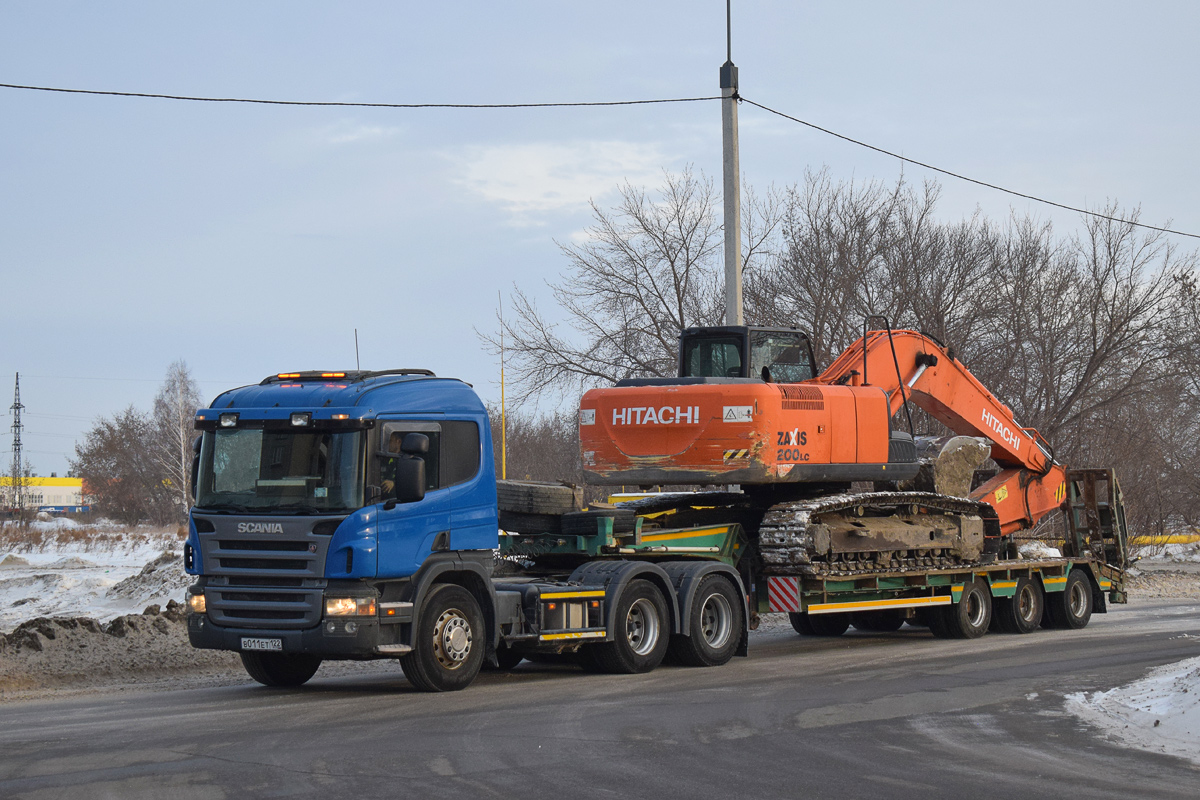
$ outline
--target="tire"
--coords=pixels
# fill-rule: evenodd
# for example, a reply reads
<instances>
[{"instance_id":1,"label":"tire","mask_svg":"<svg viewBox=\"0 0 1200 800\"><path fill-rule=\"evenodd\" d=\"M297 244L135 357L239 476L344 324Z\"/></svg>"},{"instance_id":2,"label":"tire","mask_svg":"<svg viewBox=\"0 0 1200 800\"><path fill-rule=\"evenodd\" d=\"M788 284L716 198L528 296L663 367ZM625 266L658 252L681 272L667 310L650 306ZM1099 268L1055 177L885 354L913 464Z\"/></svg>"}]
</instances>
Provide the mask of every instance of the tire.
<instances>
[{"instance_id":1,"label":"tire","mask_svg":"<svg viewBox=\"0 0 1200 800\"><path fill-rule=\"evenodd\" d=\"M1038 583L1028 578L1018 578L1014 595L1010 598L993 598L993 628L1000 632L1024 634L1030 633L1037 629L1042 621L1045 604L1045 597Z\"/></svg>"},{"instance_id":2,"label":"tire","mask_svg":"<svg viewBox=\"0 0 1200 800\"><path fill-rule=\"evenodd\" d=\"M240 656L244 667L251 678L263 685L276 688L300 687L313 677L322 662L320 657L308 654L281 654L273 653L241 652Z\"/></svg>"},{"instance_id":3,"label":"tire","mask_svg":"<svg viewBox=\"0 0 1200 800\"><path fill-rule=\"evenodd\" d=\"M489 663L485 661L481 667L481 671L510 671L524 660L524 655L513 650L506 645L502 643L496 648L497 666L493 666Z\"/></svg>"},{"instance_id":4,"label":"tire","mask_svg":"<svg viewBox=\"0 0 1200 800\"><path fill-rule=\"evenodd\" d=\"M661 663L668 648L670 633L668 606L660 591L647 580L634 580L624 589L615 605L612 618L615 637L613 641L594 644L588 657L594 657L597 664L604 672L620 674L648 673Z\"/></svg>"},{"instance_id":5,"label":"tire","mask_svg":"<svg viewBox=\"0 0 1200 800\"><path fill-rule=\"evenodd\" d=\"M1045 598L1045 614L1042 624L1047 627L1071 630L1083 629L1089 623L1094 604L1091 581L1082 569L1073 569L1069 574L1063 591L1059 593L1046 593Z\"/></svg>"},{"instance_id":6,"label":"tire","mask_svg":"<svg viewBox=\"0 0 1200 800\"><path fill-rule=\"evenodd\" d=\"M901 612L892 610L881 610L853 613L851 619L851 624L858 630L870 632L893 632L899 630L904 625L904 617Z\"/></svg>"},{"instance_id":7,"label":"tire","mask_svg":"<svg viewBox=\"0 0 1200 800\"><path fill-rule=\"evenodd\" d=\"M989 587L984 581L977 579L964 587L959 603L937 608L937 612L931 619L930 629L937 638L960 639L973 639L984 635L990 626L992 611L992 600Z\"/></svg>"},{"instance_id":8,"label":"tire","mask_svg":"<svg viewBox=\"0 0 1200 800\"><path fill-rule=\"evenodd\" d=\"M606 509L574 512L561 515L561 530L564 535L595 535L598 530L598 521L605 518L613 518L613 530L615 534L633 532L636 522L636 513L631 509Z\"/></svg>"},{"instance_id":9,"label":"tire","mask_svg":"<svg viewBox=\"0 0 1200 800\"><path fill-rule=\"evenodd\" d=\"M850 622L850 613L835 613L812 616L805 613L789 613L789 619L794 630L801 635L823 637L834 637L842 635L848 629Z\"/></svg>"},{"instance_id":10,"label":"tire","mask_svg":"<svg viewBox=\"0 0 1200 800\"><path fill-rule=\"evenodd\" d=\"M499 510L499 527L503 530L515 533L528 534L534 534L547 533L556 535L561 533L562 516L554 514L539 514Z\"/></svg>"},{"instance_id":11,"label":"tire","mask_svg":"<svg viewBox=\"0 0 1200 800\"><path fill-rule=\"evenodd\" d=\"M484 639L486 630L482 613L474 596L463 587L452 584L438 584L429 592L419 613L414 637L415 649L401 658L401 666L410 683L420 691L433 692L461 690L472 682L482 667L485 647Z\"/></svg>"},{"instance_id":12,"label":"tire","mask_svg":"<svg viewBox=\"0 0 1200 800\"><path fill-rule=\"evenodd\" d=\"M711 574L702 579L691 601L687 636L679 635L672 636L670 642L670 655L673 662L686 666L707 667L724 665L732 658L739 644L744 626L743 602L734 586L723 576Z\"/></svg>"},{"instance_id":13,"label":"tire","mask_svg":"<svg viewBox=\"0 0 1200 800\"><path fill-rule=\"evenodd\" d=\"M560 484L521 481L497 481L497 492L499 510L538 514L560 514L577 511L582 507L582 491L571 486Z\"/></svg>"}]
</instances>

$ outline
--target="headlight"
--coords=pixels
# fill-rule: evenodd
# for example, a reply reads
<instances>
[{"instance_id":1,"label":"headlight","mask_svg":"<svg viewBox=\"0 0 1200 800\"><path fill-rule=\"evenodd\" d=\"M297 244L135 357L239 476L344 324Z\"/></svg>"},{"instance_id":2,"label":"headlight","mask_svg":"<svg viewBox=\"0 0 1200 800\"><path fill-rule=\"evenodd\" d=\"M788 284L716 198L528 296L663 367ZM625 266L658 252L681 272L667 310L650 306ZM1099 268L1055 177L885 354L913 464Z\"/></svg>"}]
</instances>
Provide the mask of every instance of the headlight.
<instances>
[{"instance_id":1,"label":"headlight","mask_svg":"<svg viewBox=\"0 0 1200 800\"><path fill-rule=\"evenodd\" d=\"M219 417L219 423L221 427L236 427L238 422L239 417L239 413L222 413Z\"/></svg>"},{"instance_id":2,"label":"headlight","mask_svg":"<svg viewBox=\"0 0 1200 800\"><path fill-rule=\"evenodd\" d=\"M189 593L187 597L187 602L190 612L200 614L206 613L206 599L204 594L193 594Z\"/></svg>"},{"instance_id":3,"label":"headlight","mask_svg":"<svg viewBox=\"0 0 1200 800\"><path fill-rule=\"evenodd\" d=\"M376 612L376 602L374 598L354 597L326 597L325 602L325 616L374 616Z\"/></svg>"}]
</instances>

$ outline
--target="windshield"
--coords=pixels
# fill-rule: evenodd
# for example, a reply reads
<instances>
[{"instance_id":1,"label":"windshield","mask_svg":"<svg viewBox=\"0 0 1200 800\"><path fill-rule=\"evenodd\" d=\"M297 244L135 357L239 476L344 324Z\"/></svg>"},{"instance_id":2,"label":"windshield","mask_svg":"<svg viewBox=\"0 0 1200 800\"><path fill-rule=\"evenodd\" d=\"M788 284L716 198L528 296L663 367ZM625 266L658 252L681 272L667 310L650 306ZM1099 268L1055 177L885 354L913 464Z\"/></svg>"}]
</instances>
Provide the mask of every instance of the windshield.
<instances>
[{"instance_id":1,"label":"windshield","mask_svg":"<svg viewBox=\"0 0 1200 800\"><path fill-rule=\"evenodd\" d=\"M293 513L316 513L350 511L363 506L363 431L342 432L247 429L217 430L203 434L197 507L241 511Z\"/></svg>"},{"instance_id":2,"label":"windshield","mask_svg":"<svg viewBox=\"0 0 1200 800\"><path fill-rule=\"evenodd\" d=\"M771 331L752 331L750 335L751 349L751 376L760 376L765 366L772 381L783 383L790 383L804 381L813 377L806 337L798 333Z\"/></svg>"}]
</instances>

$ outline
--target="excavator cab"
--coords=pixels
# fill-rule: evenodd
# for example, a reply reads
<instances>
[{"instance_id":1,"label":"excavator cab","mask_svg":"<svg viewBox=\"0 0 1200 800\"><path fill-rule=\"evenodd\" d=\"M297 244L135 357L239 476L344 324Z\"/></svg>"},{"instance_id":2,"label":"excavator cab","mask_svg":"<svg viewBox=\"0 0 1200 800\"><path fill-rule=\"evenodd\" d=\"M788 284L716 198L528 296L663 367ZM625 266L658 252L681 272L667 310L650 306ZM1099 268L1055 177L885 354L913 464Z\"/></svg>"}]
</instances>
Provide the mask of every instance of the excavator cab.
<instances>
[{"instance_id":1,"label":"excavator cab","mask_svg":"<svg viewBox=\"0 0 1200 800\"><path fill-rule=\"evenodd\" d=\"M686 328L680 335L679 378L756 379L779 383L797 383L811 379L816 375L816 366L811 343L807 335L797 329L747 326L718 326Z\"/></svg>"}]
</instances>

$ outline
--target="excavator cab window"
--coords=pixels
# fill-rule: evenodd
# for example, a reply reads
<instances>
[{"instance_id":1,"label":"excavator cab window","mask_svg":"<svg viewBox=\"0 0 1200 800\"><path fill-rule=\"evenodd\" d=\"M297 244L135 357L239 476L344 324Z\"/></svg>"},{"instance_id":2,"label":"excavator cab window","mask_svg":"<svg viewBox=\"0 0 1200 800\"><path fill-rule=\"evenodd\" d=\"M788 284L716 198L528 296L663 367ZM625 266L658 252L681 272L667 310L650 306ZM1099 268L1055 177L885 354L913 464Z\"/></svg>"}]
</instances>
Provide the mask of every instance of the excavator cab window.
<instances>
[{"instance_id":1,"label":"excavator cab window","mask_svg":"<svg viewBox=\"0 0 1200 800\"><path fill-rule=\"evenodd\" d=\"M742 337L734 335L721 336L689 337L684 339L683 364L683 377L743 377Z\"/></svg>"},{"instance_id":2,"label":"excavator cab window","mask_svg":"<svg viewBox=\"0 0 1200 800\"><path fill-rule=\"evenodd\" d=\"M762 330L751 329L749 335L751 355L750 360L750 375L768 377L771 381L781 383L794 383L814 378L811 353L807 337L798 332Z\"/></svg>"}]
</instances>

